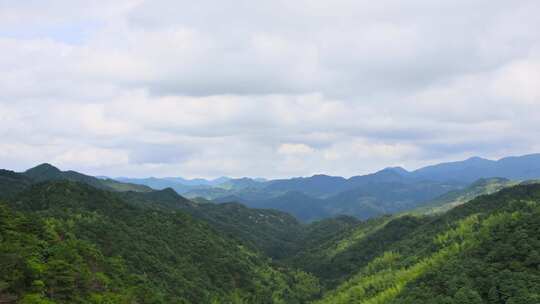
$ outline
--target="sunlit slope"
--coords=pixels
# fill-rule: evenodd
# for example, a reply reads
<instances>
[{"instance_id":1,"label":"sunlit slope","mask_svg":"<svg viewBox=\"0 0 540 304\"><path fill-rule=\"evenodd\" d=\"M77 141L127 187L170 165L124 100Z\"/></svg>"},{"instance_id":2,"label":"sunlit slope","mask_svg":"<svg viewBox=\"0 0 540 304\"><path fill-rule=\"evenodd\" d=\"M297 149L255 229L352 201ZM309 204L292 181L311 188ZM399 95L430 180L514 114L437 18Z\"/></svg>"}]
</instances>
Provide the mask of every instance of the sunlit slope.
<instances>
[{"instance_id":1,"label":"sunlit slope","mask_svg":"<svg viewBox=\"0 0 540 304\"><path fill-rule=\"evenodd\" d=\"M442 215L433 217L426 223L419 226L406 238L395 243L375 258L358 268L356 274L325 295L318 303L386 303L532 303L538 303L540 299L540 203L540 186L532 184L512 187L491 195L481 196Z\"/></svg>"}]
</instances>

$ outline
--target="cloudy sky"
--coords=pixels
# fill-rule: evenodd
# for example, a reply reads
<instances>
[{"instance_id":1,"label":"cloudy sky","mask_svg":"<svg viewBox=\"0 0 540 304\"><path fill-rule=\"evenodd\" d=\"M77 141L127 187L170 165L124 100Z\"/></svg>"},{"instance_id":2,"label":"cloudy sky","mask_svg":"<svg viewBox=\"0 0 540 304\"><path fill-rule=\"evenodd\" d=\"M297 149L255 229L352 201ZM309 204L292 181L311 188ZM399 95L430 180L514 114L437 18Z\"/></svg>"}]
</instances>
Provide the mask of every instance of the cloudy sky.
<instances>
[{"instance_id":1,"label":"cloudy sky","mask_svg":"<svg viewBox=\"0 0 540 304\"><path fill-rule=\"evenodd\" d=\"M350 176L400 164L408 169L447 160L457 160L476 155L490 158L540 152L540 0L471 0L388 0L206 1L60 0L56 1L0 0L0 167L19 171L43 162L92 174L115 176L183 176L187 177L248 176L281 177L321 173Z\"/></svg>"}]
</instances>

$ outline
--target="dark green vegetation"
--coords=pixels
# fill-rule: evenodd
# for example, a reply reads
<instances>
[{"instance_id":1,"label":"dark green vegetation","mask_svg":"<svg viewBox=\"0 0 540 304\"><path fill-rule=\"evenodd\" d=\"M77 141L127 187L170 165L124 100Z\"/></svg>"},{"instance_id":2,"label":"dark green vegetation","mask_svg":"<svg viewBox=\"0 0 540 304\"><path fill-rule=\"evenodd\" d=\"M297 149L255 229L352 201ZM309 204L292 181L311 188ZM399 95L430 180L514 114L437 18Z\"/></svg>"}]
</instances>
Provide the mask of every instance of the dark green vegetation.
<instances>
[{"instance_id":1,"label":"dark green vegetation","mask_svg":"<svg viewBox=\"0 0 540 304\"><path fill-rule=\"evenodd\" d=\"M73 171L61 171L57 168L49 164L42 164L24 172L23 175L29 178L34 182L39 182L57 180L67 180L79 182L87 184L99 189L114 191L129 191L148 192L152 190L150 187L142 185L123 183L110 179L101 179L91 176L86 175Z\"/></svg>"},{"instance_id":2,"label":"dark green vegetation","mask_svg":"<svg viewBox=\"0 0 540 304\"><path fill-rule=\"evenodd\" d=\"M183 212L164 212L154 209L144 209L124 202L116 193L103 191L81 183L66 181L53 181L30 186L0 208L0 300L10 303L17 301L24 303L210 303L215 300L219 303L275 303L281 301L288 303L301 303L318 294L318 284L315 278L303 272L271 266L265 258L245 247L240 243L218 233L207 224Z\"/></svg>"},{"instance_id":3,"label":"dark green vegetation","mask_svg":"<svg viewBox=\"0 0 540 304\"><path fill-rule=\"evenodd\" d=\"M413 214L436 214L445 212L455 207L463 204L481 195L490 194L494 193L504 188L519 184L517 182L502 178L490 178L488 179L480 179L463 189L450 191L414 210L407 212Z\"/></svg>"},{"instance_id":4,"label":"dark green vegetation","mask_svg":"<svg viewBox=\"0 0 540 304\"><path fill-rule=\"evenodd\" d=\"M204 200L190 201L169 188L153 191L118 182L113 188L95 178L70 171L63 173L55 168L39 166L40 170L30 170L23 174L0 170L0 303L364 303L493 304L540 303L540 185L532 182L518 184L504 179L484 179L459 190L449 192L422 203L418 209L361 221L353 217L341 216L303 224L288 214L277 210L248 208L238 203L214 204ZM388 187L385 196L405 203L409 187L401 188L408 182L395 175L404 173L395 168L356 184L364 187L362 193L382 193L384 184ZM431 187L439 184L414 182L410 187ZM305 196L302 192L291 191L284 193L292 198ZM244 180L253 197L260 194ZM406 210L418 204L406 204L395 209ZM311 199L314 205L328 198Z\"/></svg>"}]
</instances>

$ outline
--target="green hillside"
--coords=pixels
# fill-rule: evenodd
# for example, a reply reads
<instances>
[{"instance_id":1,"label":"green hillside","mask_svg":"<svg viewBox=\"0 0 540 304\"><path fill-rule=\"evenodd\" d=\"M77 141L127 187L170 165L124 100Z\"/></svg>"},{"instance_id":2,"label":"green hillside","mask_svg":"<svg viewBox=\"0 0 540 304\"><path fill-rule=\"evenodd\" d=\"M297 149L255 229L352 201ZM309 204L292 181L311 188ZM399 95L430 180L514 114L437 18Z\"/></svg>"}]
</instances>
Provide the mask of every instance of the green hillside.
<instances>
[{"instance_id":1,"label":"green hillside","mask_svg":"<svg viewBox=\"0 0 540 304\"><path fill-rule=\"evenodd\" d=\"M433 303L450 304L457 303L539 303L540 299L540 209L540 185L522 185L503 190L496 194L483 196L455 208L443 215L425 218L423 223L416 226L406 237L392 243L385 248L381 248L374 258L356 263L355 274L343 282L336 288L327 292L322 300L315 303ZM390 221L386 226L402 219Z\"/></svg>"},{"instance_id":2,"label":"green hillside","mask_svg":"<svg viewBox=\"0 0 540 304\"><path fill-rule=\"evenodd\" d=\"M58 181L35 185L19 194L16 198L1 206L0 271L0 298L23 303L209 303L213 301L220 303L279 303L301 303L318 293L317 280L303 272L273 267L261 256L249 250L241 244L218 233L205 223L195 219L183 212L164 212L136 207L118 198L115 193L103 191L84 184L66 181Z\"/></svg>"},{"instance_id":3,"label":"green hillside","mask_svg":"<svg viewBox=\"0 0 540 304\"><path fill-rule=\"evenodd\" d=\"M540 303L540 184L533 182L519 183L497 178L480 180L463 189L449 192L415 210L363 220L345 215L304 224L283 211L249 208L237 203L214 204L202 200L190 201L170 189L142 191L119 191L102 184L101 180L75 172L69 173L45 166L24 174L0 170L0 303L283 303L446 304L476 303L493 304ZM395 197L400 187L384 195Z\"/></svg>"},{"instance_id":4,"label":"green hillside","mask_svg":"<svg viewBox=\"0 0 540 304\"><path fill-rule=\"evenodd\" d=\"M411 211L411 213L418 214L433 214L442 213L467 202L481 195L492 194L504 188L519 184L517 182L502 178L492 178L488 179L481 179L475 182L463 189L450 191L416 209Z\"/></svg>"},{"instance_id":5,"label":"green hillside","mask_svg":"<svg viewBox=\"0 0 540 304\"><path fill-rule=\"evenodd\" d=\"M40 182L56 180L67 180L79 182L87 184L99 189L114 191L127 191L148 192L153 190L147 186L120 182L110 179L102 179L80 173L73 171L62 171L55 167L49 164L42 164L23 172L23 175L29 178L34 182Z\"/></svg>"}]
</instances>

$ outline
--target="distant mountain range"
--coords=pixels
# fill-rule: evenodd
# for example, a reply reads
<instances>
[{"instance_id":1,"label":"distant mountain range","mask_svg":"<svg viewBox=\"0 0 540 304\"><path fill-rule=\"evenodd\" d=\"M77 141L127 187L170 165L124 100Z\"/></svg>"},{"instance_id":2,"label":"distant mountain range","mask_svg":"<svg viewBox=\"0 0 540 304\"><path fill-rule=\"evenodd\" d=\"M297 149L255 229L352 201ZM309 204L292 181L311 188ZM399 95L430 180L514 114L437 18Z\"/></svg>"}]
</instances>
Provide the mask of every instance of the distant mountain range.
<instances>
[{"instance_id":1,"label":"distant mountain range","mask_svg":"<svg viewBox=\"0 0 540 304\"><path fill-rule=\"evenodd\" d=\"M411 175L418 178L442 181L452 181L472 182L481 178L500 177L515 180L523 180L540 178L540 154L530 154L530 155L507 157L495 161L477 157L473 157L463 161L443 163L422 168L411 172Z\"/></svg>"},{"instance_id":2,"label":"distant mountain range","mask_svg":"<svg viewBox=\"0 0 540 304\"><path fill-rule=\"evenodd\" d=\"M503 158L497 161L474 157L461 161L442 163L417 169L411 172L399 167L390 167L374 173L347 178L320 174L309 177L267 180L247 178L236 179L223 177L214 180L173 178L148 178L144 179L118 178L120 182L143 185L156 189L171 188L186 197L194 199L199 197L219 203L230 202L238 202L251 207L276 209L291 213L301 220L308 221L343 214L353 215L362 218L368 218L384 214L400 212L421 207L449 191L460 191L479 179L494 178L503 178L516 181L540 178L540 153L521 156Z\"/></svg>"},{"instance_id":3,"label":"distant mountain range","mask_svg":"<svg viewBox=\"0 0 540 304\"><path fill-rule=\"evenodd\" d=\"M55 180L68 180L85 183L99 189L121 192L135 192L150 193L154 190L170 189L186 198L198 201L212 201L216 203L236 202L254 208L276 209L290 213L302 221L310 221L340 215L349 215L365 219L387 214L393 214L429 206L448 193L466 191L471 184L480 179L501 178L516 181L540 178L540 153L516 157L508 157L496 161L475 157L462 161L443 163L409 171L399 167L387 168L374 173L347 178L320 174L308 177L269 180L249 178L237 178L221 177L213 180L199 179L186 179L179 177L157 178L120 178L114 179L103 177L98 178L73 171L62 171L49 164L43 164L16 175L6 173L0 177L7 182L16 180L13 184L19 186L26 183ZM7 192L14 191L15 187L8 187ZM465 196L468 200L472 196Z\"/></svg>"}]
</instances>

